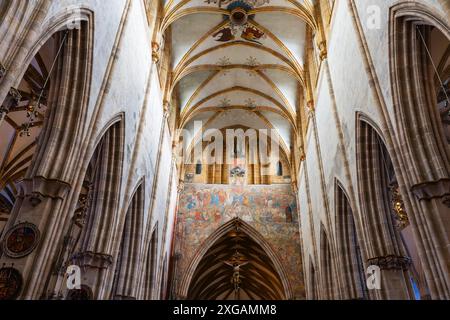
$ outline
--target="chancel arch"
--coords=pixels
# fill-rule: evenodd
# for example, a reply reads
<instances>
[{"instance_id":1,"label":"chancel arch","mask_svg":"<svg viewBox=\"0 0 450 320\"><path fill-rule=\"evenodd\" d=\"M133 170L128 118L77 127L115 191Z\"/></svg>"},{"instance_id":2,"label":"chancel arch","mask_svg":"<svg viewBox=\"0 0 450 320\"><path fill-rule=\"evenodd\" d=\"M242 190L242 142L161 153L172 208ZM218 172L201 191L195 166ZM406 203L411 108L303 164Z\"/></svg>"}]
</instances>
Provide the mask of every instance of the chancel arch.
<instances>
[{"instance_id":1,"label":"chancel arch","mask_svg":"<svg viewBox=\"0 0 450 320\"><path fill-rule=\"evenodd\" d=\"M98 1L0 0L0 299L111 300L197 299L204 300L329 300L450 299L449 242L450 164L450 28L448 0L378 1L375 7L363 0L148 0Z\"/></svg>"},{"instance_id":2,"label":"chancel arch","mask_svg":"<svg viewBox=\"0 0 450 320\"><path fill-rule=\"evenodd\" d=\"M291 296L290 287L284 270L276 254L264 238L255 230L240 219L235 219L218 229L199 250L191 264L188 273L183 280L180 294L189 299L208 300L286 300Z\"/></svg>"}]
</instances>

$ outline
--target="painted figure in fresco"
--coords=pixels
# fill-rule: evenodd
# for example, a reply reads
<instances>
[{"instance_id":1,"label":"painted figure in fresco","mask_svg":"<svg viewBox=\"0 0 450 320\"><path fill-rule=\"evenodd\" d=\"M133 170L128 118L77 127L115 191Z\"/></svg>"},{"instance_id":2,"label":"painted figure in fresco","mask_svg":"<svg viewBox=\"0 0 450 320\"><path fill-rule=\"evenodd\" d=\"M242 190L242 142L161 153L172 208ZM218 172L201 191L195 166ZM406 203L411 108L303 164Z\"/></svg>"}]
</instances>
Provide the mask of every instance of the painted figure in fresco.
<instances>
[{"instance_id":1,"label":"painted figure in fresco","mask_svg":"<svg viewBox=\"0 0 450 320\"><path fill-rule=\"evenodd\" d=\"M214 190L211 196L211 200L210 205L213 206L218 206L220 205L220 201L219 194Z\"/></svg>"},{"instance_id":2,"label":"painted figure in fresco","mask_svg":"<svg viewBox=\"0 0 450 320\"><path fill-rule=\"evenodd\" d=\"M287 206L285 212L286 210L286 223L293 223L293 211L291 207L292 206Z\"/></svg>"},{"instance_id":3,"label":"painted figure in fresco","mask_svg":"<svg viewBox=\"0 0 450 320\"><path fill-rule=\"evenodd\" d=\"M256 28L257 27L252 26L248 26L242 33L241 37L246 40L252 42L262 45L262 43L258 41L258 40L262 39L265 34L261 31Z\"/></svg>"},{"instance_id":4,"label":"painted figure in fresco","mask_svg":"<svg viewBox=\"0 0 450 320\"><path fill-rule=\"evenodd\" d=\"M187 205L187 209L190 210L194 209L196 206L196 202L193 196L189 196L187 202L188 202Z\"/></svg>"},{"instance_id":5,"label":"painted figure in fresco","mask_svg":"<svg viewBox=\"0 0 450 320\"><path fill-rule=\"evenodd\" d=\"M217 32L218 33L213 34L213 36L216 41L223 42L228 42L236 39L232 32L231 28L227 27L226 27Z\"/></svg>"},{"instance_id":6,"label":"painted figure in fresco","mask_svg":"<svg viewBox=\"0 0 450 320\"><path fill-rule=\"evenodd\" d=\"M234 194L233 197L233 205L242 205L243 203L244 198L242 194Z\"/></svg>"}]
</instances>

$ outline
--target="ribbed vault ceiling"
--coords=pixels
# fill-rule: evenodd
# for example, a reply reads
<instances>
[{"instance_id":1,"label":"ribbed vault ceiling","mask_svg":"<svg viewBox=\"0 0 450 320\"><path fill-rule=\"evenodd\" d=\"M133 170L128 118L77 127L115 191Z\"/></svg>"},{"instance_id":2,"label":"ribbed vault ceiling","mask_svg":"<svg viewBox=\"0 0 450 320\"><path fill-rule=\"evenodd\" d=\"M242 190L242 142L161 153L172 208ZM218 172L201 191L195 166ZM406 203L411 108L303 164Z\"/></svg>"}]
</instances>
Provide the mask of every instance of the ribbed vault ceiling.
<instances>
[{"instance_id":1,"label":"ribbed vault ceiling","mask_svg":"<svg viewBox=\"0 0 450 320\"><path fill-rule=\"evenodd\" d=\"M202 120L210 128L221 128L237 124L257 129L263 122L266 129L276 129L287 149L291 147L292 134L296 131L296 115L303 86L305 42L307 28L315 29L315 23L311 12L312 4L308 1L282 0L237 1L229 0L168 0L165 5L165 17L163 21L163 31L166 35L170 34L172 45L172 79L171 84L172 94L180 109L180 127L185 128L192 126L192 122Z\"/></svg>"}]
</instances>

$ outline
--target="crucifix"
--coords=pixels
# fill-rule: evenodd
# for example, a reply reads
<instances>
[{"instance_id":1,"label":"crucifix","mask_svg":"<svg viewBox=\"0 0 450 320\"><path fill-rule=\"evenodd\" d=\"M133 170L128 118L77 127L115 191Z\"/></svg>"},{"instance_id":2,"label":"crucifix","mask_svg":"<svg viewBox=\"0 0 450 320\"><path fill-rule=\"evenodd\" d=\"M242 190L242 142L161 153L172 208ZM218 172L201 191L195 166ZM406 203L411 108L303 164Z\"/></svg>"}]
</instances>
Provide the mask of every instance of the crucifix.
<instances>
[{"instance_id":1,"label":"crucifix","mask_svg":"<svg viewBox=\"0 0 450 320\"><path fill-rule=\"evenodd\" d=\"M233 268L233 275L231 279L231 284L233 285L235 296L235 300L240 300L240 291L242 282L241 275L241 267L242 267L249 264L250 262L244 258L244 256L237 251L236 252L233 256L229 261L224 261L225 264Z\"/></svg>"}]
</instances>

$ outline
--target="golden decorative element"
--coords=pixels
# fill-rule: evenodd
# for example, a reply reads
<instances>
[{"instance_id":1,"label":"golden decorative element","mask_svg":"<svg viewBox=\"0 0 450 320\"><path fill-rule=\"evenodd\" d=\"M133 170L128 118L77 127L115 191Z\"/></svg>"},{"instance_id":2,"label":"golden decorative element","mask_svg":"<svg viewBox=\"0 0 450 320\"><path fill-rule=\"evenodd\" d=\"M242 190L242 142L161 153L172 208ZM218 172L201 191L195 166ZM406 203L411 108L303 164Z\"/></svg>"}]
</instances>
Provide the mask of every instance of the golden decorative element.
<instances>
[{"instance_id":1,"label":"golden decorative element","mask_svg":"<svg viewBox=\"0 0 450 320\"><path fill-rule=\"evenodd\" d=\"M160 47L159 43L155 42L152 42L152 58L154 63L158 63L160 59Z\"/></svg>"},{"instance_id":2,"label":"golden decorative element","mask_svg":"<svg viewBox=\"0 0 450 320\"><path fill-rule=\"evenodd\" d=\"M393 214L396 226L399 230L403 230L405 228L409 225L409 219L407 214L405 210L404 203L401 196L398 184L394 183L390 188L391 194L391 201L393 212L395 214Z\"/></svg>"},{"instance_id":3,"label":"golden decorative element","mask_svg":"<svg viewBox=\"0 0 450 320\"><path fill-rule=\"evenodd\" d=\"M306 160L306 155L303 147L301 147L300 150L300 161L303 162Z\"/></svg>"},{"instance_id":4,"label":"golden decorative element","mask_svg":"<svg viewBox=\"0 0 450 320\"><path fill-rule=\"evenodd\" d=\"M171 104L169 101L164 101L163 104L163 116L165 119L169 118L170 114Z\"/></svg>"},{"instance_id":5,"label":"golden decorative element","mask_svg":"<svg viewBox=\"0 0 450 320\"><path fill-rule=\"evenodd\" d=\"M328 55L326 43L327 42L323 41L318 44L318 48L320 53L319 52L319 57L321 61L325 60L327 57L327 53Z\"/></svg>"}]
</instances>

